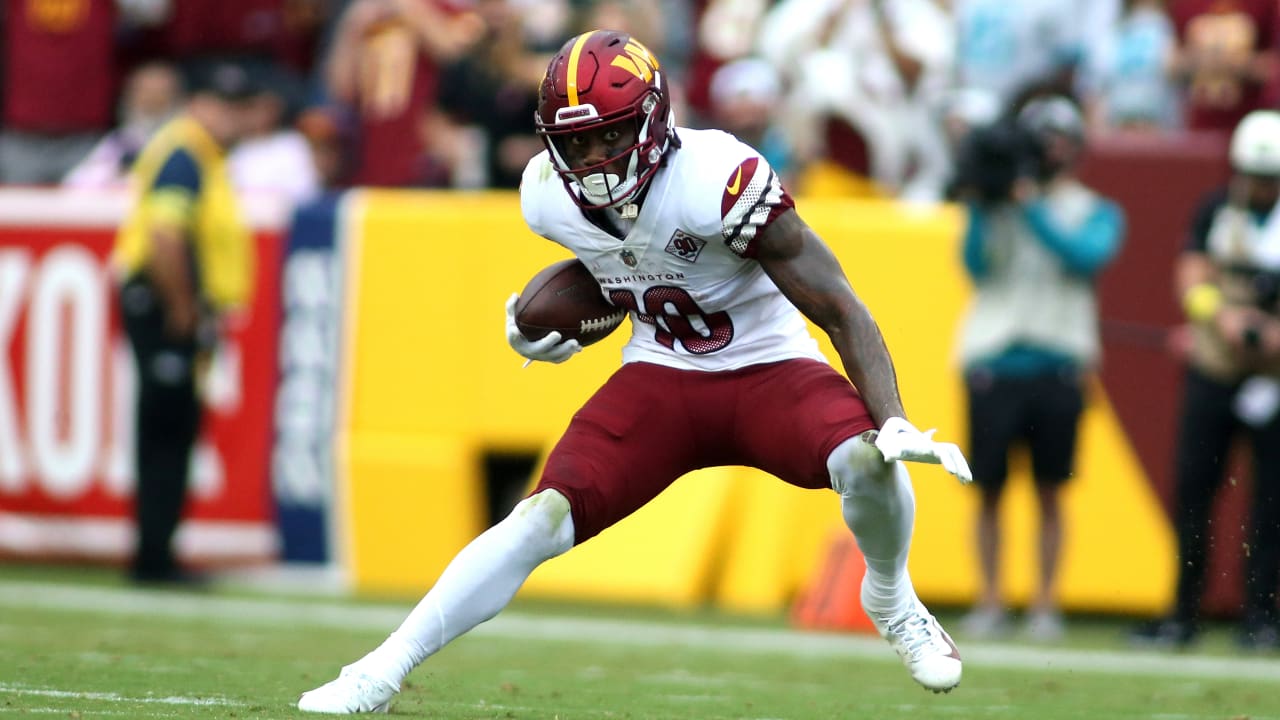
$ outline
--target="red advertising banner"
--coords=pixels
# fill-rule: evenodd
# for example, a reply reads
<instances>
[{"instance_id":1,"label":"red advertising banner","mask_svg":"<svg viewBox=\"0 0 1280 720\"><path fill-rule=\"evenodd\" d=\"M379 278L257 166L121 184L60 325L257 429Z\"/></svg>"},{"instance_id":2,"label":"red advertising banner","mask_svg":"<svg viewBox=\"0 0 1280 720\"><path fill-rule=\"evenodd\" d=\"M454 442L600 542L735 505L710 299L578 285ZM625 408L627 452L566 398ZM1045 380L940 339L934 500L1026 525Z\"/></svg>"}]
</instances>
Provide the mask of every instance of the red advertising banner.
<instances>
[{"instance_id":1,"label":"red advertising banner","mask_svg":"<svg viewBox=\"0 0 1280 720\"><path fill-rule=\"evenodd\" d=\"M58 192L0 191L0 556L124 559L132 553L133 443L135 377L134 361L120 324L115 282L107 262L122 204L120 197L86 204ZM274 558L278 544L268 476L280 306L281 223L257 223L257 273L253 303L219 348L207 383L202 434L192 461L192 484L176 543L180 558L198 562L256 561Z\"/></svg>"}]
</instances>

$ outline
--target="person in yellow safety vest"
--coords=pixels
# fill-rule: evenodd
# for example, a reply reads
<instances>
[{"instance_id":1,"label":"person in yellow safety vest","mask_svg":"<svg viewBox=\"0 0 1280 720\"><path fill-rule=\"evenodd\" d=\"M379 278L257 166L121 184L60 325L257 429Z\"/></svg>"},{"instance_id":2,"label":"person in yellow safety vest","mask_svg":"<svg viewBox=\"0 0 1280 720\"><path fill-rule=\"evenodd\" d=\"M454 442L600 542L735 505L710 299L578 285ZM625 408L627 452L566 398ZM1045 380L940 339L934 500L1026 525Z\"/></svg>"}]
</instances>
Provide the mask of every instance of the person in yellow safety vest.
<instances>
[{"instance_id":1,"label":"person in yellow safety vest","mask_svg":"<svg viewBox=\"0 0 1280 720\"><path fill-rule=\"evenodd\" d=\"M252 284L254 255L249 231L241 216L225 165L225 155L242 133L247 100L256 92L248 74L238 65L216 63L194 74L192 92L184 111L160 129L144 148L131 170L132 205L117 235L112 262L119 284L119 301L124 327L136 360L138 387L136 407L135 508L137 543L130 571L131 579L142 583L186 581L195 578L176 565L172 543L186 495L191 453L198 433L200 413L198 384L218 336L220 321L230 311L248 304Z\"/></svg>"}]
</instances>

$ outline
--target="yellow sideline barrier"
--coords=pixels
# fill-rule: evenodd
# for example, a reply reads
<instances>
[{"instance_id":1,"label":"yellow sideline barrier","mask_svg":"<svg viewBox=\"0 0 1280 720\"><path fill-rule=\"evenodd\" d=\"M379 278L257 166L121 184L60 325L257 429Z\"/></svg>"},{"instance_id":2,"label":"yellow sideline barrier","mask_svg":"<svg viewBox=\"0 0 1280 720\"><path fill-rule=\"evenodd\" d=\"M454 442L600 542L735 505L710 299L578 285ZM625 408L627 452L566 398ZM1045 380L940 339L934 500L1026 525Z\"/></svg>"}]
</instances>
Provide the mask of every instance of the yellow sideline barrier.
<instances>
[{"instance_id":1,"label":"yellow sideline barrier","mask_svg":"<svg viewBox=\"0 0 1280 720\"><path fill-rule=\"evenodd\" d=\"M716 579L713 596L720 607L739 613L774 613L786 607L797 591L816 572L834 528L843 528L838 499L833 492L798 490L763 472L744 468L741 482L735 489L730 534L726 544L723 570Z\"/></svg>"},{"instance_id":2,"label":"yellow sideline barrier","mask_svg":"<svg viewBox=\"0 0 1280 720\"><path fill-rule=\"evenodd\" d=\"M480 530L475 523L483 506L483 488L474 448L466 438L455 436L379 436L363 432L352 437L348 458L358 483L349 494L348 512L355 522L347 552L356 560L352 565L354 582L363 589L374 590L428 589L452 557Z\"/></svg>"},{"instance_id":3,"label":"yellow sideline barrier","mask_svg":"<svg viewBox=\"0 0 1280 720\"><path fill-rule=\"evenodd\" d=\"M455 551L483 528L478 496L478 459L485 448L547 452L576 410L617 366L627 328L560 366L535 364L525 370L502 336L502 303L540 268L569 254L565 250L531 234L523 224L514 194L365 192L363 216L357 220L349 287L347 454L343 456L347 512L346 558L358 587L420 591L435 578ZM665 496L590 542L536 571L524 593L687 606L710 600L740 611L777 612L814 570L829 532L842 526L838 502L832 493L799 491L752 469L728 468L703 471L680 480ZM969 291L957 251L961 215L955 207L918 211L886 201L813 198L798 202L803 217L831 244L859 294L875 314L894 356L905 404L915 424L939 429L943 438L964 442L963 390L952 350ZM1150 610L1163 604L1172 574L1172 534L1132 450L1099 387L1085 423L1078 477L1068 494L1062 596L1071 608ZM975 495L932 466L911 466L918 502L911 575L922 595L935 600L968 602L977 590L972 527ZM1012 599L1023 602L1031 590L1035 556L1033 500L1024 472L1013 479L1006 515L1005 579ZM824 337L815 331L829 357L836 359Z\"/></svg>"},{"instance_id":4,"label":"yellow sideline barrier","mask_svg":"<svg viewBox=\"0 0 1280 720\"><path fill-rule=\"evenodd\" d=\"M708 596L716 561L723 550L727 529L732 522L732 501L741 468L708 468L682 477L660 496L632 516L561 557L553 559L535 571L523 589L521 595L645 603L683 607L700 605Z\"/></svg>"}]
</instances>

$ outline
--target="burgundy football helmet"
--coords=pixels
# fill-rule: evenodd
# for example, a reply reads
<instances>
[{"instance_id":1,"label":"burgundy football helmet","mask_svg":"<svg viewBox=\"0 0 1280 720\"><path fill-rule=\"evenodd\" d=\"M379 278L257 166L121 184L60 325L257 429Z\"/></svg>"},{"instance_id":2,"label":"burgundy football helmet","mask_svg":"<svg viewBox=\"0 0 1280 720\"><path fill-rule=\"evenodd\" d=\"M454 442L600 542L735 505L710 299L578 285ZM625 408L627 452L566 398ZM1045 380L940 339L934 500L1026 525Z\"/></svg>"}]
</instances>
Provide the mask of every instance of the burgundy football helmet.
<instances>
[{"instance_id":1,"label":"burgundy football helmet","mask_svg":"<svg viewBox=\"0 0 1280 720\"><path fill-rule=\"evenodd\" d=\"M643 44L621 32L595 30L571 38L552 59L539 89L539 103L535 118L536 131L543 140L568 191L580 206L590 209L619 206L635 198L658 169L666 152L676 143L670 95L657 59ZM567 148L577 132L594 131L615 123L625 136L635 135L635 143L615 150L606 160L575 167ZM620 175L607 169L620 160L625 160L625 171Z\"/></svg>"}]
</instances>

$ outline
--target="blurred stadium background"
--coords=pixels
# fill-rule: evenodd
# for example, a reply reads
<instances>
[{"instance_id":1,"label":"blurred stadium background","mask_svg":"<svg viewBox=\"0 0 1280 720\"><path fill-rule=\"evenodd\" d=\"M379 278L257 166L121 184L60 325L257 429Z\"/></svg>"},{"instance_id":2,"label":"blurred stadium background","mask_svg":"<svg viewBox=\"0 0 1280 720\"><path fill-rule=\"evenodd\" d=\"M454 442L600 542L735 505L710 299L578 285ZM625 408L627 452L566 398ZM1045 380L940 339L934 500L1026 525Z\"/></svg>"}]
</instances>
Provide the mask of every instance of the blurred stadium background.
<instances>
[{"instance_id":1,"label":"blurred stadium background","mask_svg":"<svg viewBox=\"0 0 1280 720\"><path fill-rule=\"evenodd\" d=\"M105 601L160 610L110 578L131 553L131 360L121 332L106 259L129 200L124 175L141 133L179 106L180 84L150 104L136 86L148 68L182 73L214 57L244 64L260 81L267 119L237 181L258 242L254 304L215 357L191 497L178 540L180 558L223 579L232 596L264 577L281 589L416 599L458 549L513 504L575 409L618 363L621 332L565 365L523 368L500 334L502 300L564 252L523 227L511 177L538 148L527 108L545 53L583 26L626 26L659 53L679 85L682 123L781 136L800 212L830 242L884 329L914 422L958 438L965 421L953 339L970 290L958 257L963 215L946 200L947 133L977 105L1010 101L1013 93L964 64L978 55L981 1L885 0L901 27L851 30L850 56L877 63L918 14L941 17L944 57L926 64L940 84L919 106L939 134L943 172L926 178L927 150L905 151L895 175L872 161L883 138L860 128L846 97L801 109L796 96L823 66L795 48L816 41L795 26L869 3L700 0L355 0L5 0L0 168L0 582L0 635L11 648L0 681L3 702L75 713L154 715L168 708L90 698L93 692L137 699L150 690L76 683L93 672L93 629L125 620L81 613ZM1280 678L1270 659L1239 666L1243 691L1194 663L1121 653L1110 619L1158 613L1169 604L1176 556L1168 516L1180 365L1169 340L1181 321L1170 277L1196 199L1226 178L1226 133L1183 104L1135 122L1107 114L1108 62L1134 3L1116 0L1038 1L1069 18L1039 74L1001 83L1060 83L1079 98L1091 117L1085 180L1126 207L1130 231L1121 257L1101 280L1105 364L1092 389L1077 476L1069 488L1061 599L1082 631L1067 642L1117 651L1116 678L1198 679L1212 689L1197 701L1162 693L1078 713L1060 686L1047 690L1064 707L1035 717L1243 717L1280 716L1280 704L1247 684ZM738 629L822 622L792 608L820 582L842 526L832 497L798 492L749 469L725 468L695 473L628 521L538 570L520 596L518 623L618 611L631 622L711 623L695 655L736 654ZM566 699L593 677L579 666L546 704L521 705L509 698L548 678L495 680L478 690L467 679L532 643L532 666L563 650L561 635L537 640L506 627L436 662L453 698L497 696L488 707L408 706L447 717L550 717L565 702L565 717L830 717L849 710L829 697L798 708L774 697L749 713L739 705L706 711L672 700L607 714L612 699ZM974 497L931 468L913 470L919 509L910 570L923 600L943 609L965 607L975 598ZM975 656L984 699L975 704L883 699L867 717L1025 717L1044 695L995 697L1005 676L1024 686L1049 657L986 645ZM1241 467L1217 510L1207 612L1228 619L1240 604L1239 569L1249 474ZM334 622L298 621L335 633L330 643L266 629L231 653L260 654L273 640L314 661L305 671L322 677L400 617L384 611L354 640ZM1007 504L1005 579L1015 606L1029 597L1035 556L1031 489L1023 467ZM260 700L243 677L229 691L187 675L193 695L240 698L199 712L255 714L308 684L289 666L265 669L273 698ZM186 620L152 620L122 652L183 657ZM844 655L804 652L790 672L814 685L846 682L815 659ZM689 677L666 676L666 695L697 695L724 678L702 668ZM364 49L353 88L334 69L346 40ZM588 663L606 678L631 656L601 643ZM18 178L13 147L37 148L38 172ZM475 46L438 38L476 21L485 29ZM728 669L729 686L749 685L767 669ZM394 118L374 112L372 87L400 105ZM1074 682L1090 656L1062 656ZM219 644L227 632L215 626L193 642ZM1274 105L1273 81L1250 103ZM560 632L622 633L614 627L583 627Z\"/></svg>"}]
</instances>

